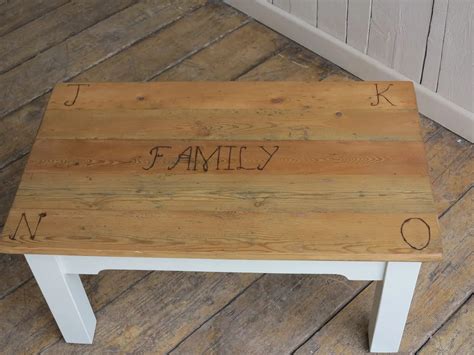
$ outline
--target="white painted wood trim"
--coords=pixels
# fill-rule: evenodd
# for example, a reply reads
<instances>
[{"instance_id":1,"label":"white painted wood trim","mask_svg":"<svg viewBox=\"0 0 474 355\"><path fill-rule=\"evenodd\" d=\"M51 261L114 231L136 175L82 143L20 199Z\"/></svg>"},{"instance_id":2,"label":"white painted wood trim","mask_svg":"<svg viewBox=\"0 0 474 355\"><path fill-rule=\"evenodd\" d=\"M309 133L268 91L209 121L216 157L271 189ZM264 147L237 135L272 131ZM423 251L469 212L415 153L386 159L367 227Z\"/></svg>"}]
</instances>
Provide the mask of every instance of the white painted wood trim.
<instances>
[{"instance_id":1,"label":"white painted wood trim","mask_svg":"<svg viewBox=\"0 0 474 355\"><path fill-rule=\"evenodd\" d=\"M378 280L378 284L369 331L371 350L381 352L396 352L400 343L414 290L419 269L421 264L417 262L374 262L328 261L249 260L164 258L84 256L25 255L40 288L66 341L70 343L92 343L96 324L96 320L78 274L94 274L107 269L134 270L156 270L261 273L306 274L339 274L353 280Z\"/></svg>"},{"instance_id":2,"label":"white painted wood trim","mask_svg":"<svg viewBox=\"0 0 474 355\"><path fill-rule=\"evenodd\" d=\"M314 27L302 20L282 10L263 0L225 0L228 4L253 17L257 20L313 51L364 80L372 80L376 81L389 80L411 81L410 79L385 65L353 48L345 43ZM474 113L467 110L417 83L414 83L417 96L419 111L423 114L468 140L474 143Z\"/></svg>"},{"instance_id":3,"label":"white painted wood trim","mask_svg":"<svg viewBox=\"0 0 474 355\"><path fill-rule=\"evenodd\" d=\"M78 274L69 274L65 273L59 257L46 255L25 255L27 261L47 303L57 323L66 342L71 343L92 344L96 325L96 319Z\"/></svg>"},{"instance_id":4,"label":"white painted wood trim","mask_svg":"<svg viewBox=\"0 0 474 355\"><path fill-rule=\"evenodd\" d=\"M200 259L166 258L126 257L67 256L59 256L64 272L71 274L96 274L103 270L145 270L168 271L215 272L260 273L295 274L331 274L342 275L351 280L383 280L386 262L325 261L303 261L281 260L240 260L218 259Z\"/></svg>"},{"instance_id":5,"label":"white painted wood trim","mask_svg":"<svg viewBox=\"0 0 474 355\"><path fill-rule=\"evenodd\" d=\"M376 288L372 313L369 325L369 340L371 352L398 352L410 306L415 289L421 263L417 262L388 262L383 281L379 281Z\"/></svg>"}]
</instances>

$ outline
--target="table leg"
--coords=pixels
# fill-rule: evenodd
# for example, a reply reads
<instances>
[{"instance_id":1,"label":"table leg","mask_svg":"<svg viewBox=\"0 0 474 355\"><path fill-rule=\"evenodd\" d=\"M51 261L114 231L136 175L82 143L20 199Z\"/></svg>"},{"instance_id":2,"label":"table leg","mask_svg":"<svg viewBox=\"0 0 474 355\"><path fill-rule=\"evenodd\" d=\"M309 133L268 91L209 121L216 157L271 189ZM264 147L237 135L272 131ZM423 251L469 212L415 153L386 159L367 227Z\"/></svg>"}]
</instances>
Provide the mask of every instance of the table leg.
<instances>
[{"instance_id":1,"label":"table leg","mask_svg":"<svg viewBox=\"0 0 474 355\"><path fill-rule=\"evenodd\" d=\"M92 344L96 323L96 319L78 274L64 274L61 264L60 258L55 256L43 255L25 255L27 261L53 315L66 342L71 343L75 343Z\"/></svg>"},{"instance_id":2,"label":"table leg","mask_svg":"<svg viewBox=\"0 0 474 355\"><path fill-rule=\"evenodd\" d=\"M371 352L398 352L415 287L421 263L417 262L388 262L386 268L383 281L377 281L374 304L369 326L369 339Z\"/></svg>"}]
</instances>

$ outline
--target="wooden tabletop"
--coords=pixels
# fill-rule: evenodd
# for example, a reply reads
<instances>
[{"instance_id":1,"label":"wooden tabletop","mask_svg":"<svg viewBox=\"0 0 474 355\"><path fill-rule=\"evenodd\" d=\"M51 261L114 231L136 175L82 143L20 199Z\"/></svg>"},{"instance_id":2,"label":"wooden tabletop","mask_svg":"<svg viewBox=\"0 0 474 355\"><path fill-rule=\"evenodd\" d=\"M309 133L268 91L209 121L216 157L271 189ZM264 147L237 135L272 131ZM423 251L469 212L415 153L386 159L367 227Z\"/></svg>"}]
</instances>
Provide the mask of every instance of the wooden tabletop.
<instances>
[{"instance_id":1,"label":"wooden tabletop","mask_svg":"<svg viewBox=\"0 0 474 355\"><path fill-rule=\"evenodd\" d=\"M0 252L81 255L293 260L375 260L421 261L438 260L441 256L441 243L420 130L413 86L408 82L348 82L326 83L276 82L169 82L164 83L70 83L57 85L53 92L0 241Z\"/></svg>"}]
</instances>

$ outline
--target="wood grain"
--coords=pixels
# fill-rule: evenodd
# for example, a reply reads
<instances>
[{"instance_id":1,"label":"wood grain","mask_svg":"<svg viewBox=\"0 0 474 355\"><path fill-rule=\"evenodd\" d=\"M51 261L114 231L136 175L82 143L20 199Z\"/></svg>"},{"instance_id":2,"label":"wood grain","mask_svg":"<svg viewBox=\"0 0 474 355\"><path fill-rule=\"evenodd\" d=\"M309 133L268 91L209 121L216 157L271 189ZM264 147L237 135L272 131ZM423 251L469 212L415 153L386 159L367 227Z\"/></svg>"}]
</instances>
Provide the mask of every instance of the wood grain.
<instances>
[{"instance_id":1,"label":"wood grain","mask_svg":"<svg viewBox=\"0 0 474 355\"><path fill-rule=\"evenodd\" d=\"M384 176L388 175L415 176L426 176L426 170L423 145L419 142L410 143L359 141L354 142L336 141L286 141L280 140L244 141L228 140L213 141L209 140L120 140L116 139L98 140L80 140L38 139L31 154L26 174L38 172L57 172L76 173L134 175L162 173L183 174L197 173L216 174L232 174L236 176L246 174L286 175L291 174L320 175L367 175Z\"/></svg>"},{"instance_id":2,"label":"wood grain","mask_svg":"<svg viewBox=\"0 0 474 355\"><path fill-rule=\"evenodd\" d=\"M35 280L31 278L12 293L0 300L0 310L2 314L0 344L3 353L36 353L61 339L61 334L47 305ZM82 277L83 283L94 311L100 313L101 309L121 295L133 284L149 274L142 271L106 271L98 275ZM19 302L24 302L20 308ZM29 270L25 261L25 267Z\"/></svg>"},{"instance_id":3,"label":"wood grain","mask_svg":"<svg viewBox=\"0 0 474 355\"><path fill-rule=\"evenodd\" d=\"M433 191L435 203L440 214L445 211L458 200L460 196L464 195L468 190L474 186L474 145L471 145L468 149L464 151L454 159L447 169L433 182Z\"/></svg>"},{"instance_id":4,"label":"wood grain","mask_svg":"<svg viewBox=\"0 0 474 355\"><path fill-rule=\"evenodd\" d=\"M265 275L249 288L245 293L207 322L176 348L171 354L186 354L195 353L218 354L233 354L237 353L254 354L289 354L302 342L334 315L337 310L349 301L352 295L358 292L365 286L365 282L345 282L345 278L338 276L304 275Z\"/></svg>"},{"instance_id":5,"label":"wood grain","mask_svg":"<svg viewBox=\"0 0 474 355\"><path fill-rule=\"evenodd\" d=\"M1 6L0 17L0 36L4 35L39 17L55 9L68 2L68 0L33 0L29 1L19 0L10 0Z\"/></svg>"},{"instance_id":6,"label":"wood grain","mask_svg":"<svg viewBox=\"0 0 474 355\"><path fill-rule=\"evenodd\" d=\"M74 105L65 105L69 100L73 100L76 95L78 83L56 85L48 105L48 109L68 111L72 110L95 109L105 110L116 109L223 109L227 108L240 109L308 109L317 110L322 104L326 107L334 107L340 110L349 109L364 109L378 112L390 109L395 111L402 110L416 110L416 101L413 91L413 86L411 82L363 82L359 83L347 82L343 94L340 90L340 84L328 82L315 87L313 83L301 82L282 82L277 85L271 83L261 82L252 84L219 82L212 85L196 82L191 85L185 82L163 83L97 83L87 86L87 84L80 89L80 99L75 100ZM383 95L389 100L380 97L380 101L377 105L377 90L380 93L388 89ZM190 95L189 90L198 91L200 95ZM374 84L380 85L378 90ZM239 89L239 95L235 94Z\"/></svg>"},{"instance_id":7,"label":"wood grain","mask_svg":"<svg viewBox=\"0 0 474 355\"><path fill-rule=\"evenodd\" d=\"M200 51L173 67L165 71L152 80L155 81L187 81L185 80L202 81L233 80L239 78L244 73L250 70L288 44L289 40L257 22L252 21L226 36L219 41ZM238 51L239 55L234 55Z\"/></svg>"},{"instance_id":8,"label":"wood grain","mask_svg":"<svg viewBox=\"0 0 474 355\"><path fill-rule=\"evenodd\" d=\"M84 1L72 1L25 25L15 31L9 33L1 38L0 43L0 73L2 73L43 51L57 44L80 31L133 4L137 0L102 1L98 3L94 0L86 0Z\"/></svg>"},{"instance_id":9,"label":"wood grain","mask_svg":"<svg viewBox=\"0 0 474 355\"><path fill-rule=\"evenodd\" d=\"M204 0L180 0L179 2L167 0L152 0L142 3L138 3L75 35L55 46L40 53L31 60L25 62L0 76L0 87L2 91L0 98L0 118L12 111L51 90L56 83L68 80L123 49L174 21L180 18L189 11L203 5ZM171 6L172 2L177 6Z\"/></svg>"},{"instance_id":10,"label":"wood grain","mask_svg":"<svg viewBox=\"0 0 474 355\"><path fill-rule=\"evenodd\" d=\"M67 113L67 121L64 120L64 110L49 109L38 136L43 139L137 139L150 140L183 139L190 135L206 140L238 139L243 140L263 139L268 140L352 140L369 141L419 141L418 120L417 114L412 111L393 112L389 110L382 112L368 112L362 109L347 109L340 111L334 107L320 107L316 109L289 109L273 108L239 110L231 109L212 109L204 110L182 109L157 109L137 110L131 109L89 110L86 116L82 111L76 110ZM382 117L387 122L382 126L378 124ZM319 119L313 119L316 113ZM113 116L113 125L109 118ZM292 117L299 117L296 122Z\"/></svg>"},{"instance_id":11,"label":"wood grain","mask_svg":"<svg viewBox=\"0 0 474 355\"><path fill-rule=\"evenodd\" d=\"M472 219L474 188L469 193L449 210L439 221L444 232L443 242L445 262L426 264L422 266L406 326L400 350L403 354L416 352L447 319L454 312L460 307L471 293L474 286L472 276L472 255L471 250L473 230ZM342 353L352 352L361 353L365 352L368 346L367 337L368 318L371 310L375 285L371 285L359 295L298 350L297 354L309 354L318 351L325 353L329 352Z\"/></svg>"},{"instance_id":12,"label":"wood grain","mask_svg":"<svg viewBox=\"0 0 474 355\"><path fill-rule=\"evenodd\" d=\"M58 84L51 95L44 123L30 157L19 192L3 232L2 250L17 253L33 252L84 255L138 255L170 257L257 258L363 260L433 260L440 257L441 250L417 117L412 85L407 83L329 83L320 84L281 82L199 83L165 82L145 84ZM374 130L371 135L364 129L367 140L353 139L365 124L366 112L375 112L381 124L393 121L392 112L407 113L405 128L388 134L394 141ZM137 130L131 123L142 111L149 112L139 130L161 133L153 140L136 137ZM348 208L341 194L348 190L359 207L368 192L372 207ZM130 188L140 192L143 202L133 197L128 209L123 209L131 195ZM248 129L233 131L233 122L242 116L248 118L241 124ZM332 120L353 121L341 133ZM360 181L362 177L378 191L378 197L363 187ZM393 91L383 105L379 85ZM75 128L66 128L70 121L82 126L82 135L74 136ZM233 114L223 124L215 126L221 112ZM323 139L312 133L325 126L330 126ZM39 204L34 198L60 186ZM333 203L316 203L330 188L333 192L325 199ZM119 108L128 110L121 120L115 120ZM70 185L72 176L83 179L81 185ZM86 130L97 120L102 121L95 131ZM38 236L30 227L30 222L41 228ZM279 120L294 122L294 126L279 125ZM312 185L302 183L303 178L320 182ZM51 202L60 204L61 210L57 206L43 210ZM82 123L92 109L92 121ZM407 194L414 202L403 206ZM331 106L340 111L328 116ZM57 181L57 185L48 184L49 177ZM198 110L202 121L192 116ZM92 192L85 196L84 184ZM253 121L258 121L261 126L253 128ZM200 139L204 136L223 140ZM113 133L107 130L110 126L116 127ZM204 175L211 177L209 181L203 180ZM262 109L265 122L260 119ZM350 114L344 115L345 106Z\"/></svg>"},{"instance_id":13,"label":"wood grain","mask_svg":"<svg viewBox=\"0 0 474 355\"><path fill-rule=\"evenodd\" d=\"M467 302L446 322L440 330L435 333L433 337L430 338L427 344L423 347L419 353L420 355L439 354L469 354L474 347L473 328L474 330L474 303L472 295Z\"/></svg>"},{"instance_id":14,"label":"wood grain","mask_svg":"<svg viewBox=\"0 0 474 355\"><path fill-rule=\"evenodd\" d=\"M148 81L174 64L183 60L199 49L223 37L240 26L247 21L247 17L228 6L217 3L210 3L194 11L177 22L152 35L133 46L124 50L116 55L74 78L75 81L112 81L116 82L125 81ZM209 26L210 22L214 26Z\"/></svg>"},{"instance_id":15,"label":"wood grain","mask_svg":"<svg viewBox=\"0 0 474 355\"><path fill-rule=\"evenodd\" d=\"M103 352L104 348L114 353L126 348L131 352L167 352L205 322L207 337L191 337L205 343L195 343L196 348L206 347L208 338L212 343L212 348L222 351L251 343L255 352L271 343L273 348L290 352L340 310L360 290L344 279L319 281L323 276L302 277L296 276L266 276L261 280L266 287L255 287L256 302L239 301L240 307L234 307L227 322L222 316L217 324L206 320L244 290L247 284L242 282L236 289L222 287L220 283L226 284L226 279L221 279L214 288L194 274L173 274L168 278L145 277L130 293L120 294L145 274L136 272L131 278L131 272L103 272L98 276L87 277L87 291L97 311L96 301L101 300L99 316L100 325L108 324L107 331L102 338L95 337L95 346L73 346L58 342L49 352ZM272 55L289 41L258 23L252 22L204 49L193 48L188 59L186 54L178 60L178 64L157 77L158 80L173 80L173 74L176 80L231 80L250 70L244 77L251 80L339 80L348 77L341 69L297 45L292 45L277 55ZM8 321L0 338L0 345L5 353L35 353L58 341L61 337L34 281L25 282L30 276L28 267L22 258L3 254L0 258L7 269L0 276L0 284L8 286L8 304L1 306L2 319ZM28 152L41 117L41 110L36 111L29 103L23 110L16 111L0 120L0 151L2 172L10 172L0 178L15 192L21 172L12 161ZM459 199L458 193L449 193L450 185L461 189L461 182L466 180L465 152L457 156L455 147L442 135L443 139L437 139L435 145L427 145L428 151L435 148L439 154L432 155L431 164L440 184L444 175L448 182L443 194L450 202ZM355 346L343 348L346 353L365 352L368 309L360 325L347 330L360 335L362 347ZM448 307L442 318L432 329L437 329L459 306L458 298L443 297L440 303ZM348 338L342 332L346 327L337 326L332 328L323 342L348 343ZM140 76L140 64L131 72L124 60L121 69L107 71L111 73L127 72L137 80L144 80L148 74ZM445 287L444 283L435 284L432 294L443 294L447 288L463 287L453 282ZM189 285L182 294L177 294L175 287L168 287L157 299L156 294L167 286L179 282ZM4 195L3 189L0 198L6 214L14 194ZM97 71L97 77L84 76L89 81L114 80L114 77L100 77L101 71ZM463 218L454 220L449 228L459 234L456 223L467 225ZM175 63L166 64L156 57L158 71ZM164 315L163 304L173 305L169 317ZM377 194L377 188L366 184L364 192ZM175 47L159 41L163 53ZM201 283L205 289L201 297L194 297ZM8 283L8 277L17 271L16 282ZM249 320L232 323L232 315ZM246 338L225 336L226 332L233 334L245 334ZM265 294L264 301L258 302L259 296L267 289L272 291ZM352 309L354 321L361 310ZM178 38L180 44L194 36ZM448 154L442 154L443 144L447 144ZM118 49L112 46L108 49L112 55ZM72 183L79 183L84 177L78 176ZM235 299L240 301L252 288ZM455 171L456 166L462 167L462 175ZM114 201L115 206L127 206L119 201ZM335 347L320 347L330 351L339 348ZM434 185L435 195L442 185ZM359 199L355 195L348 208ZM439 317L435 311L426 317ZM134 328L127 327L133 317ZM193 342L184 347L193 350ZM364 188L364 178L357 180ZM206 278L214 278L214 274L206 274ZM42 307L40 312L35 311L38 304ZM219 334L223 335L222 341L216 340ZM355 208L363 208L363 203L359 203ZM80 202L88 207L87 199ZM238 328L232 329L232 324L239 324ZM184 282L181 276L190 275ZM215 296L221 300L210 307L216 300ZM370 304L371 298L370 291L367 296ZM263 65L256 65L268 58ZM82 184L83 189L92 185ZM101 66L105 70L106 59ZM320 208L324 200L318 200ZM34 3L21 0L23 4ZM9 4L19 3L11 0Z\"/></svg>"},{"instance_id":16,"label":"wood grain","mask_svg":"<svg viewBox=\"0 0 474 355\"><path fill-rule=\"evenodd\" d=\"M153 272L142 282L136 284L120 297L120 302L114 302L98 313L100 325L96 331L93 345L67 344L63 342L58 342L43 352L47 354L60 354L69 352L86 353L104 353L117 352L140 353L157 353L162 354L168 352L182 339L207 320L209 316L213 314L226 305L234 296L247 288L257 277L251 274L194 273Z\"/></svg>"},{"instance_id":17,"label":"wood grain","mask_svg":"<svg viewBox=\"0 0 474 355\"><path fill-rule=\"evenodd\" d=\"M200 275L190 274L169 274L166 279L161 278L157 279L144 272L105 271L98 275L83 277L88 295L95 310L99 311L106 305L111 303L126 290L144 277L143 286L132 290L131 298L147 297L147 290L156 295L156 290L163 290L163 284L176 282L177 278L183 276L180 280L188 285L188 290L198 284L203 284L203 293L201 298L196 298L197 289L187 293L188 299L182 298L182 306L198 299L203 302L194 302L194 310L183 311L173 302L170 317L163 326L170 330L161 332L159 345L165 344L164 332L173 338L166 341L169 346L173 346L178 340L200 324L206 317L219 309L246 286L246 282L239 282L241 275L228 275L219 279L215 288L208 287L211 283L202 280L201 275L212 280L216 275L209 274ZM61 335L33 280L27 281L32 276L23 256L2 254L0 258L1 268L5 271L0 274L1 293L0 304L2 315L8 320L0 338L0 345L5 353L28 352L32 353L50 346L61 339ZM48 97L43 96L0 121L0 133L5 139L0 151L1 156L7 162L14 157L28 152L31 146ZM280 36L258 24L238 38L251 45L250 39L260 33L263 44L253 51L244 51L240 57L241 63L235 67L233 62L221 62L220 74L224 80L226 74L237 75L254 66L255 61L272 53L273 46L287 42ZM4 223L26 160L25 156L21 161L22 165L18 169L16 164L10 164L3 169L0 176L2 181L12 182L9 194L0 193L4 214L0 223ZM144 81L146 72L137 67L133 73L127 70L128 66L127 62L122 62L122 71ZM86 77L90 80L113 80L99 71L93 76L88 69L80 79ZM168 59L177 58L182 54L181 47L175 47L167 48L165 42L159 40L160 49L172 52L172 48L176 50L176 55L170 55ZM156 303L142 302L151 308L144 310L143 320L149 319L150 313L156 314ZM177 295L174 288L169 288L158 301L161 305L162 300L175 299ZM130 310L130 306L124 311L122 302L117 302L118 309L111 312L126 316ZM180 23L189 17L185 17L171 26L172 30L180 33ZM195 36L188 36L179 42L184 45L186 40L199 45L203 42L193 42ZM201 80L212 74L215 78L219 78L215 72L206 71L201 73ZM242 275L243 279L250 282L259 275ZM105 69L109 59L100 64L101 68L109 73L114 71ZM115 332L106 333L111 339L108 343L114 343ZM230 16L224 16L223 21L238 22ZM135 346L139 346L143 338L137 336ZM148 322L142 322L143 329L148 329ZM237 45L240 43L226 41L227 44ZM198 48L191 47L190 53L194 53ZM209 53L205 47L200 53ZM201 308L204 302L210 308ZM186 71L180 71L181 75L187 76ZM156 58L157 65L164 65ZM202 317L194 317L199 311ZM166 31L159 31L157 36L161 35ZM157 289L151 283L157 283ZM1 298L10 293L9 297ZM194 76L188 73L190 79ZM99 343L97 336L95 344ZM181 332L174 332L179 328Z\"/></svg>"}]
</instances>

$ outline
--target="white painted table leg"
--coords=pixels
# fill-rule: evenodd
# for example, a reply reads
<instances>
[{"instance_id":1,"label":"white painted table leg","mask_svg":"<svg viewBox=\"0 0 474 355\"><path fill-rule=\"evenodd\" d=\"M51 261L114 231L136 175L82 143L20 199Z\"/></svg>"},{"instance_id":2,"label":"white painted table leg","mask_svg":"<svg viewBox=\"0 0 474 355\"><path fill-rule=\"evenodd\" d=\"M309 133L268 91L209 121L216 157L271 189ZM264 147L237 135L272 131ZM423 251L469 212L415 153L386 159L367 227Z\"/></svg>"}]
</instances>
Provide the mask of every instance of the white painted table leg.
<instances>
[{"instance_id":1,"label":"white painted table leg","mask_svg":"<svg viewBox=\"0 0 474 355\"><path fill-rule=\"evenodd\" d=\"M378 281L375 294L374 304L369 326L369 339L371 352L398 352L415 287L421 263L417 262L388 262L386 268L383 281Z\"/></svg>"},{"instance_id":2,"label":"white painted table leg","mask_svg":"<svg viewBox=\"0 0 474 355\"><path fill-rule=\"evenodd\" d=\"M64 274L59 257L46 255L25 255L29 265L40 288L66 342L71 343L75 343L92 344L96 324L96 320L93 311L78 274Z\"/></svg>"}]
</instances>

